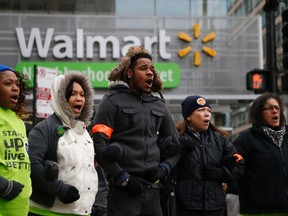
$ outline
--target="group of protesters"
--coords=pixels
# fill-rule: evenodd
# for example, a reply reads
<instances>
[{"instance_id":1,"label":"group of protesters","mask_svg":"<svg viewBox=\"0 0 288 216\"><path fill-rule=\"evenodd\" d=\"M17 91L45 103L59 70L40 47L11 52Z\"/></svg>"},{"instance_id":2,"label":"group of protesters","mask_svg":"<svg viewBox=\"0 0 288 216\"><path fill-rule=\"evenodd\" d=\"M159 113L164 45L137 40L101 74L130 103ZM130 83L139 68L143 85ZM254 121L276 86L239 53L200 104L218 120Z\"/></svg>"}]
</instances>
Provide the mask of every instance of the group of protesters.
<instances>
[{"instance_id":1,"label":"group of protesters","mask_svg":"<svg viewBox=\"0 0 288 216\"><path fill-rule=\"evenodd\" d=\"M151 53L142 46L132 46L116 67L112 69L109 75L109 91L103 96L94 113L94 91L89 80L81 72L70 72L56 77L51 87L51 106L54 113L33 127L28 136L22 118L26 113L24 108L28 81L24 75L5 65L0 66L0 216L36 216L40 215L63 216L81 215L86 216L106 215L113 216L234 216L241 214L245 216L283 216L288 214L288 137L286 129L283 103L278 95L265 93L256 98L251 107L250 116L251 127L240 134L235 140L231 140L228 133L212 123L212 104L203 96L194 94L188 95L181 103L182 121L175 123L169 111L162 93L163 84L153 64ZM223 185L231 185L234 182L239 190L235 200L226 204L228 193ZM102 187L107 187L107 194L103 195L108 204L95 209L95 196L102 191Z\"/></svg>"}]
</instances>

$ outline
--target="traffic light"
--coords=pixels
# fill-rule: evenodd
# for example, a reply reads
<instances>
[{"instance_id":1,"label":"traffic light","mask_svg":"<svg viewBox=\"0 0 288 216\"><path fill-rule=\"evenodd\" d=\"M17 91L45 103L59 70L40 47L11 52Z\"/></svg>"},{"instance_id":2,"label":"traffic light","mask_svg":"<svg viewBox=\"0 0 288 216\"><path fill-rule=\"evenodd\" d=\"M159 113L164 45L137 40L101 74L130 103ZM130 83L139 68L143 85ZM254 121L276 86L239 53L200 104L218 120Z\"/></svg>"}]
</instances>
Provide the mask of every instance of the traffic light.
<instances>
[{"instance_id":1,"label":"traffic light","mask_svg":"<svg viewBox=\"0 0 288 216\"><path fill-rule=\"evenodd\" d=\"M251 71L249 71L246 75L246 86L247 90L250 90L255 92L253 93L259 94L270 90L269 79L271 75L268 70L259 69L255 69Z\"/></svg>"},{"instance_id":2,"label":"traffic light","mask_svg":"<svg viewBox=\"0 0 288 216\"><path fill-rule=\"evenodd\" d=\"M286 8L284 8L281 14L282 20L282 43L283 55L282 60L283 68L286 70L288 70L288 7Z\"/></svg>"},{"instance_id":3,"label":"traffic light","mask_svg":"<svg viewBox=\"0 0 288 216\"><path fill-rule=\"evenodd\" d=\"M277 79L278 89L279 87L279 93L282 94L287 94L288 92L288 71L282 70L284 71L279 71Z\"/></svg>"}]
</instances>

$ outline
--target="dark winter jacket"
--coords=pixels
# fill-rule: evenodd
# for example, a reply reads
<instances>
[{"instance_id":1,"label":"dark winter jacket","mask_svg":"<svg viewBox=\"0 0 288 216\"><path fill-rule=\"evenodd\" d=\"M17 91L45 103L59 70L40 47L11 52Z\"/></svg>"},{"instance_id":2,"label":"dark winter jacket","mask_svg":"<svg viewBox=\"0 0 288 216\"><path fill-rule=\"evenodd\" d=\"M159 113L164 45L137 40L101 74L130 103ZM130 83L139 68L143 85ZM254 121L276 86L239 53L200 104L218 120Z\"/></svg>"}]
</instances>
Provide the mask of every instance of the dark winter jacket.
<instances>
[{"instance_id":1,"label":"dark winter jacket","mask_svg":"<svg viewBox=\"0 0 288 216\"><path fill-rule=\"evenodd\" d=\"M185 135L190 137L196 144L195 152L183 152L181 158L176 167L176 188L177 208L180 209L192 210L211 211L223 209L225 205L225 194L222 187L222 183L229 180L238 178L244 171L244 162L243 160L236 164L234 168L230 169L226 168L222 163L223 157L237 153L236 149L229 140L225 138L217 132L208 129L206 133L201 134L201 140L197 139L192 133L187 130ZM222 176L218 180L208 181L202 179L202 174L201 170L207 166L213 166L222 169Z\"/></svg>"},{"instance_id":2,"label":"dark winter jacket","mask_svg":"<svg viewBox=\"0 0 288 216\"><path fill-rule=\"evenodd\" d=\"M234 142L234 144L238 151L243 157L245 161L245 172L239 182L239 194L241 210L241 213L267 213L288 212L288 141L287 126L286 129L286 133L284 136L283 142L281 147L274 144L257 126L253 126L242 133Z\"/></svg>"},{"instance_id":3,"label":"dark winter jacket","mask_svg":"<svg viewBox=\"0 0 288 216\"><path fill-rule=\"evenodd\" d=\"M60 119L56 114L52 114L52 115L48 117L46 121L41 122L31 131L30 136L30 142L35 142L39 146L35 148L30 148L30 158L32 154L33 156L32 161L36 160L39 161L44 161L49 160L57 162L57 147L58 141L60 137L55 133L57 128L65 128ZM32 172L31 176L34 181L32 181L33 191L32 196L31 194L31 199L48 206L52 206L54 202L57 193L60 189L63 183L59 181L48 181L45 179L44 170L42 176L37 172ZM49 145L47 145L42 141L43 137L37 135L41 133L46 136L43 138L48 141ZM43 169L43 166L36 168L37 170ZM37 155L43 155L43 158L42 158ZM39 139L39 142L36 140Z\"/></svg>"},{"instance_id":4,"label":"dark winter jacket","mask_svg":"<svg viewBox=\"0 0 288 216\"><path fill-rule=\"evenodd\" d=\"M130 174L139 175L143 174L147 168L158 166L160 162L160 151L156 140L178 134L173 120L164 102L158 97L154 96L151 94L142 94L141 96L131 92L128 86L124 84L119 84L110 88L110 92L104 96L99 105L94 122L94 125L92 130L93 136L93 140L95 144L97 161L111 177L115 177L124 170ZM105 159L102 154L107 145L114 142L117 142L123 146L123 153L119 162L110 162ZM113 130L110 138L107 134L96 130L94 130L97 126L102 125ZM167 162L174 166L177 161L167 159Z\"/></svg>"}]
</instances>

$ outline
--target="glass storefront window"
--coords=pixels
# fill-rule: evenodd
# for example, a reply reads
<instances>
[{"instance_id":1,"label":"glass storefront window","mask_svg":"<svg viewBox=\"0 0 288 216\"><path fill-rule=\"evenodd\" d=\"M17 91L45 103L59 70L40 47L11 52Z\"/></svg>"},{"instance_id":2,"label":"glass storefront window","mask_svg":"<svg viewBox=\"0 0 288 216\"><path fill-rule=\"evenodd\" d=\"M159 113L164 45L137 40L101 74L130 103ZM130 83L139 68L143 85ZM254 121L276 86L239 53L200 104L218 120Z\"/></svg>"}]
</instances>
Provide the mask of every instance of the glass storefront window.
<instances>
[{"instance_id":1,"label":"glass storefront window","mask_svg":"<svg viewBox=\"0 0 288 216\"><path fill-rule=\"evenodd\" d=\"M20 0L0 0L0 11L10 12L31 13L51 13L58 14L56 13L75 14L95 14L100 15L98 14L114 15L115 7L115 0L73 0L75 1L67 0Z\"/></svg>"},{"instance_id":2,"label":"glass storefront window","mask_svg":"<svg viewBox=\"0 0 288 216\"><path fill-rule=\"evenodd\" d=\"M148 0L144 1L140 0L116 0L116 15L125 16L177 16L181 17L186 16L200 16L198 17L205 16L226 16L228 12L227 0Z\"/></svg>"},{"instance_id":3,"label":"glass storefront window","mask_svg":"<svg viewBox=\"0 0 288 216\"><path fill-rule=\"evenodd\" d=\"M200 17L205 16L227 16L228 4L227 0L144 0L146 1L138 0L77 0L73 1L69 0L49 0L51 1L43 0L0 0L0 11L10 12L31 13L46 13L87 14L106 15L129 16L172 16L176 17L191 16L196 16Z\"/></svg>"},{"instance_id":4,"label":"glass storefront window","mask_svg":"<svg viewBox=\"0 0 288 216\"><path fill-rule=\"evenodd\" d=\"M179 1L171 0L156 0L156 15L159 16L188 16L190 15L189 11L190 5L190 0L177 0Z\"/></svg>"},{"instance_id":5,"label":"glass storefront window","mask_svg":"<svg viewBox=\"0 0 288 216\"><path fill-rule=\"evenodd\" d=\"M205 7L203 3L203 0L194 0L196 1L192 1L191 4L191 14L194 16L203 16L203 10Z\"/></svg>"},{"instance_id":6,"label":"glass storefront window","mask_svg":"<svg viewBox=\"0 0 288 216\"><path fill-rule=\"evenodd\" d=\"M147 0L143 1L135 0L116 0L115 3L116 3L115 7L116 9L115 11L117 16L153 16L155 15L155 11L154 0Z\"/></svg>"},{"instance_id":7,"label":"glass storefront window","mask_svg":"<svg viewBox=\"0 0 288 216\"><path fill-rule=\"evenodd\" d=\"M228 12L228 8L227 1L225 0L208 0L207 3L207 16L227 16Z\"/></svg>"}]
</instances>

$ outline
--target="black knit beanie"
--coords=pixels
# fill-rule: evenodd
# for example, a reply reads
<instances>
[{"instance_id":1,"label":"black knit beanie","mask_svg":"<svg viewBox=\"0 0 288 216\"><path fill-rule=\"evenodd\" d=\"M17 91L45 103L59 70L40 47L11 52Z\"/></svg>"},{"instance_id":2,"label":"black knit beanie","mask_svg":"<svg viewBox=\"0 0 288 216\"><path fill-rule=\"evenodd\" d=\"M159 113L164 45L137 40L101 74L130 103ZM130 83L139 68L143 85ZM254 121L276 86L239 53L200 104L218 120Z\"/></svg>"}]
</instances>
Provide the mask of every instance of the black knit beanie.
<instances>
[{"instance_id":1,"label":"black knit beanie","mask_svg":"<svg viewBox=\"0 0 288 216\"><path fill-rule=\"evenodd\" d=\"M185 98L185 100L181 103L182 109L182 115L184 119L185 119L194 112L197 108L202 107L207 107L211 108L208 102L204 97L197 95L193 95Z\"/></svg>"}]
</instances>

